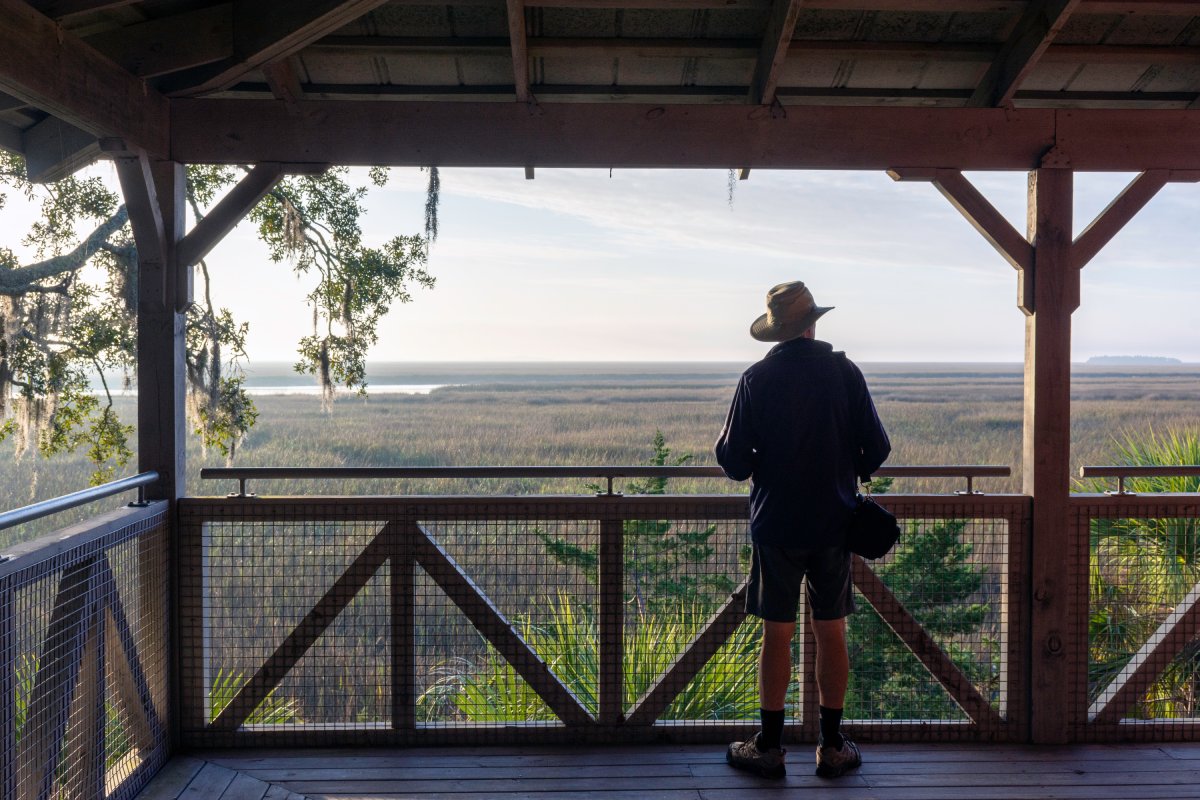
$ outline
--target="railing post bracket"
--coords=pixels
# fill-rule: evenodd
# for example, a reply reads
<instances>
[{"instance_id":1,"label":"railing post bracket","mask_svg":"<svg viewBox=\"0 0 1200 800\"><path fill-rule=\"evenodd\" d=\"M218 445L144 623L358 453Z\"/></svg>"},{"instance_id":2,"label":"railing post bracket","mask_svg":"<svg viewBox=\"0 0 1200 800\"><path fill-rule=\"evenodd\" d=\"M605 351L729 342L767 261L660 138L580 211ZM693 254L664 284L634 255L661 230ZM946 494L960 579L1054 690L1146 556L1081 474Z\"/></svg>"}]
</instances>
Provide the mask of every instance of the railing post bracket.
<instances>
[{"instance_id":1,"label":"railing post bracket","mask_svg":"<svg viewBox=\"0 0 1200 800\"><path fill-rule=\"evenodd\" d=\"M256 496L255 493L249 492L246 491L247 485L247 478L243 477L238 477L239 491L229 493L226 497L233 498L252 498Z\"/></svg>"},{"instance_id":2,"label":"railing post bracket","mask_svg":"<svg viewBox=\"0 0 1200 800\"><path fill-rule=\"evenodd\" d=\"M129 502L128 507L133 507L142 508L147 507L150 503L146 498L144 486L138 486L137 491L137 500Z\"/></svg>"},{"instance_id":3,"label":"railing post bracket","mask_svg":"<svg viewBox=\"0 0 1200 800\"><path fill-rule=\"evenodd\" d=\"M954 494L960 496L979 496L984 494L984 492L973 489L973 476L967 474L966 478L967 482L967 486L965 490L956 491Z\"/></svg>"},{"instance_id":4,"label":"railing post bracket","mask_svg":"<svg viewBox=\"0 0 1200 800\"><path fill-rule=\"evenodd\" d=\"M1117 480L1118 484L1116 492L1109 490L1104 493L1110 496L1136 496L1137 492L1126 491L1125 486L1125 476L1118 476Z\"/></svg>"}]
</instances>

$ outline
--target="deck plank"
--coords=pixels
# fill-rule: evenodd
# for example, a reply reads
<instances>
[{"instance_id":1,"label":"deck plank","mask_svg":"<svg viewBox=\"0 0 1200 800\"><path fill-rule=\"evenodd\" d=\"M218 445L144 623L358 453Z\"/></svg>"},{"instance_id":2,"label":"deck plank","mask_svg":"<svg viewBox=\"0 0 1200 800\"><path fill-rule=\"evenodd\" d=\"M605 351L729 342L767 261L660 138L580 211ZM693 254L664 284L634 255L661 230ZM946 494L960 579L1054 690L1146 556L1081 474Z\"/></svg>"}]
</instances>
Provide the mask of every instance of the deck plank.
<instances>
[{"instance_id":1,"label":"deck plank","mask_svg":"<svg viewBox=\"0 0 1200 800\"><path fill-rule=\"evenodd\" d=\"M1200 744L1152 743L1039 747L1016 745L864 745L864 767L834 782L815 777L812 746L793 745L786 779L767 781L729 769L721 746L696 746L476 748L229 750L192 754L206 763L188 787L187 800L368 800L730 800L759 795L787 800L1066 800L1171 800L1200 797ZM235 787L264 787L259 794L234 794ZM144 795L138 800L165 800L169 795ZM221 787L221 775L236 775Z\"/></svg>"},{"instance_id":2,"label":"deck plank","mask_svg":"<svg viewBox=\"0 0 1200 800\"><path fill-rule=\"evenodd\" d=\"M220 800L263 800L269 788L269 784L259 779L244 773L238 773L221 796Z\"/></svg>"}]
</instances>

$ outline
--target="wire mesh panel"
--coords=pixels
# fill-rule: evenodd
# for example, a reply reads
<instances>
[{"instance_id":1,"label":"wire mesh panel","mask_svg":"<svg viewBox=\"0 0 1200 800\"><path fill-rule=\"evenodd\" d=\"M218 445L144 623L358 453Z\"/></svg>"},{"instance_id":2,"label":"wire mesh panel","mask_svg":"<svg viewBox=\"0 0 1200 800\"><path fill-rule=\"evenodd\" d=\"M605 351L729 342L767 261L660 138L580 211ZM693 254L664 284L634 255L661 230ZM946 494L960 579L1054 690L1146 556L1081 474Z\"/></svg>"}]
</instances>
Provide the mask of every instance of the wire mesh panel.
<instances>
[{"instance_id":1,"label":"wire mesh panel","mask_svg":"<svg viewBox=\"0 0 1200 800\"><path fill-rule=\"evenodd\" d=\"M1077 523L1089 532L1087 594L1080 605L1087 610L1086 722L1080 736L1093 740L1126 739L1190 739L1200 733L1200 561L1200 502L1194 494L1172 497L1078 497L1075 509Z\"/></svg>"},{"instance_id":2,"label":"wire mesh panel","mask_svg":"<svg viewBox=\"0 0 1200 800\"><path fill-rule=\"evenodd\" d=\"M148 507L113 512L20 547L12 561L0 567L0 651L3 691L3 749L0 753L0 796L21 800L46 797L126 798L136 794L168 757L168 535L165 502Z\"/></svg>"},{"instance_id":3,"label":"wire mesh panel","mask_svg":"<svg viewBox=\"0 0 1200 800\"><path fill-rule=\"evenodd\" d=\"M411 742L481 743L626 739L722 740L758 721L757 659L761 626L743 612L749 555L744 497L609 497L587 498L443 498L190 500L181 502L182 715L185 745ZM953 723L958 738L1006 736L1013 642L1012 555L1011 540L1022 533L1025 503L947 499L928 507L902 506L910 527L899 549L873 571L861 563L854 574L863 596L850 633L856 667L852 688L854 725L888 725L886 738L929 737L931 723ZM789 724L811 734L816 728L816 696L811 635L795 640L796 679L788 694Z\"/></svg>"},{"instance_id":4,"label":"wire mesh panel","mask_svg":"<svg viewBox=\"0 0 1200 800\"><path fill-rule=\"evenodd\" d=\"M896 547L881 560L856 565L855 578L859 611L848 620L851 678L846 701L846 716L864 738L938 738L1019 737L1020 704L1011 701L1023 670L1020 649L1022 618L1020 557L1025 547L1026 505L1001 498L973 501L970 497L952 502L883 501L899 516L903 533Z\"/></svg>"}]
</instances>

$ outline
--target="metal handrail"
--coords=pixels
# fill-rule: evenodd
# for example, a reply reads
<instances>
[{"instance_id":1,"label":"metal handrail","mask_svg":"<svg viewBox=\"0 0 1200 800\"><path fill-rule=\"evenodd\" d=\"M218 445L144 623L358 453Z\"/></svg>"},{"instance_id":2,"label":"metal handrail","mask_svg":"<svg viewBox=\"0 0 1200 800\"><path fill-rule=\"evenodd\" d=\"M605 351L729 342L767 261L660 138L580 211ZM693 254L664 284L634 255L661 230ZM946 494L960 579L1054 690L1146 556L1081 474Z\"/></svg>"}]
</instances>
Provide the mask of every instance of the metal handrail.
<instances>
[{"instance_id":1,"label":"metal handrail","mask_svg":"<svg viewBox=\"0 0 1200 800\"><path fill-rule=\"evenodd\" d=\"M149 471L29 505L24 507L0 513L0 530L36 520L44 517L134 489L138 489L138 504L145 504L144 487L156 482L160 477L158 472Z\"/></svg>"},{"instance_id":2,"label":"metal handrail","mask_svg":"<svg viewBox=\"0 0 1200 800\"><path fill-rule=\"evenodd\" d=\"M1117 495L1130 495L1135 493L1125 491L1124 487L1125 479L1133 477L1193 477L1200 476L1200 465L1107 465L1103 466L1081 466L1080 471L1080 477L1116 477L1118 482Z\"/></svg>"},{"instance_id":3,"label":"metal handrail","mask_svg":"<svg viewBox=\"0 0 1200 800\"><path fill-rule=\"evenodd\" d=\"M277 467L255 468L204 468L199 475L203 480L232 479L239 481L239 491L230 496L250 497L246 487L249 479L350 479L473 478L597 478L607 481L608 494L613 494L613 480L619 478L661 477L725 478L725 472L718 466L663 466L629 465L625 466L480 466L458 467L383 467L297 468ZM925 466L886 466L876 470L872 477L955 477L967 479L967 494L974 494L973 479L980 477L1008 477L1012 468L1005 466L970 465L929 465Z\"/></svg>"}]
</instances>

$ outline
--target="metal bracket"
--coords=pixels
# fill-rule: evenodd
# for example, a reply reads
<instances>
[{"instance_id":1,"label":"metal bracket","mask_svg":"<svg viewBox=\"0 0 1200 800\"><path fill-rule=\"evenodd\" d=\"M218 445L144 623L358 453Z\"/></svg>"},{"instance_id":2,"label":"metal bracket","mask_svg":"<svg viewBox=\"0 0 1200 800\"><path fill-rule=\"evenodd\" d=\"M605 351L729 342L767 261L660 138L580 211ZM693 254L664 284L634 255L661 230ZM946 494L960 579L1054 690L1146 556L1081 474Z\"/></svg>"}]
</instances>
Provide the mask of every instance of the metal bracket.
<instances>
[{"instance_id":1,"label":"metal bracket","mask_svg":"<svg viewBox=\"0 0 1200 800\"><path fill-rule=\"evenodd\" d=\"M1137 492L1125 491L1125 476L1118 476L1118 486L1116 492L1109 490L1105 491L1105 494L1111 496L1137 496Z\"/></svg>"},{"instance_id":2,"label":"metal bracket","mask_svg":"<svg viewBox=\"0 0 1200 800\"><path fill-rule=\"evenodd\" d=\"M613 486L614 476L610 475L607 478L607 492L597 492L596 497L621 497L624 495L620 492L614 492Z\"/></svg>"},{"instance_id":3,"label":"metal bracket","mask_svg":"<svg viewBox=\"0 0 1200 800\"><path fill-rule=\"evenodd\" d=\"M227 495L228 498L252 498L256 496L255 493L250 492L246 492L247 478L238 478L239 488L239 492L232 492Z\"/></svg>"},{"instance_id":4,"label":"metal bracket","mask_svg":"<svg viewBox=\"0 0 1200 800\"><path fill-rule=\"evenodd\" d=\"M137 500L129 503L127 507L137 507L139 508L146 507L150 504L145 495L145 486L139 486L137 490Z\"/></svg>"},{"instance_id":5,"label":"metal bracket","mask_svg":"<svg viewBox=\"0 0 1200 800\"><path fill-rule=\"evenodd\" d=\"M967 484L967 489L954 492L955 495L962 496L980 496L985 494L984 492L973 489L973 476L966 476Z\"/></svg>"}]
</instances>

